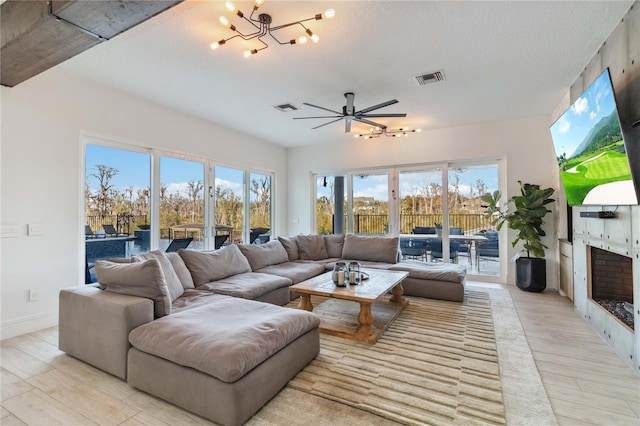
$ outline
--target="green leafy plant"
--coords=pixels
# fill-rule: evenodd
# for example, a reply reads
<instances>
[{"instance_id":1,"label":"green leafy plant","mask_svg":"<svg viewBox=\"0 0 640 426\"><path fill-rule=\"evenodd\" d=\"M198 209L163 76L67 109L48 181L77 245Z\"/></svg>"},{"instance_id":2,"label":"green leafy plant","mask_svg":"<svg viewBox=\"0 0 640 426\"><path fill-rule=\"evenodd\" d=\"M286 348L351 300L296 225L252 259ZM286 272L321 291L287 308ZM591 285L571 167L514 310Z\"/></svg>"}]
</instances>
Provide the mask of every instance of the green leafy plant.
<instances>
[{"instance_id":1,"label":"green leafy plant","mask_svg":"<svg viewBox=\"0 0 640 426\"><path fill-rule=\"evenodd\" d=\"M493 219L492 224L496 225L496 229L500 230L506 221L509 228L517 231L517 238L511 243L514 248L521 240L525 242L522 250L526 250L527 257L545 257L545 247L540 238L546 235L542 227L544 223L543 218L551 211L545 206L556 200L549 198L554 192L553 188L542 189L537 185L519 182L521 189L521 195L511 197L501 209L499 204L501 196L500 191L484 194L481 198L488 206L485 215ZM516 257L520 256L520 252Z\"/></svg>"}]
</instances>

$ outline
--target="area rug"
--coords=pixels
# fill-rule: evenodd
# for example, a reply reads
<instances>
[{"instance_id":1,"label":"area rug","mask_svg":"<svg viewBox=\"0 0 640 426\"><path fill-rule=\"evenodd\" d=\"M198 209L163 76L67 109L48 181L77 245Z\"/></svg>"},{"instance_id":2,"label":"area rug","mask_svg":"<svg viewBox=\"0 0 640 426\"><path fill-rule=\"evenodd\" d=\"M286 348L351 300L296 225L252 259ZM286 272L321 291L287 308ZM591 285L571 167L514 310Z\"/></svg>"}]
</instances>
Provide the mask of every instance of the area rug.
<instances>
[{"instance_id":1,"label":"area rug","mask_svg":"<svg viewBox=\"0 0 640 426\"><path fill-rule=\"evenodd\" d=\"M488 289L468 286L463 304L420 298L410 298L410 304L374 346L321 334L321 351L317 358L288 383L286 388L248 422L253 425L268 424L394 424L419 425L484 424L489 425L512 424L552 424L556 422L509 294L505 289Z\"/></svg>"}]
</instances>

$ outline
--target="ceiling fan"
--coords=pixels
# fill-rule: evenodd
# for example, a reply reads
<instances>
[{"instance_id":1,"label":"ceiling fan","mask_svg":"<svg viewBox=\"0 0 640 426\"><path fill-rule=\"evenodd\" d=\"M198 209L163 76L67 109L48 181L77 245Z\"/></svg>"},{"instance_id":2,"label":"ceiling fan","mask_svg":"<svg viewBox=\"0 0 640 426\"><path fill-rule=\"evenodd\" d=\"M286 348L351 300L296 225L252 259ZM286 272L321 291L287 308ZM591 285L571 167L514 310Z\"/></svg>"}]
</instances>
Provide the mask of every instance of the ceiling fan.
<instances>
[{"instance_id":1,"label":"ceiling fan","mask_svg":"<svg viewBox=\"0 0 640 426\"><path fill-rule=\"evenodd\" d=\"M336 119L312 128L316 129L341 120L345 119L345 133L349 133L351 129L351 122L355 121L363 123L386 130L386 126L370 120L368 118L397 117L406 117L406 113L379 113L369 114L369 112L397 103L399 101L394 99L357 111L354 105L354 93L348 92L344 94L346 101L346 105L342 107L342 112L336 111L319 106L307 103L302 104L327 111L337 115L325 116L301 117L292 118L295 120L302 119L334 118Z\"/></svg>"}]
</instances>

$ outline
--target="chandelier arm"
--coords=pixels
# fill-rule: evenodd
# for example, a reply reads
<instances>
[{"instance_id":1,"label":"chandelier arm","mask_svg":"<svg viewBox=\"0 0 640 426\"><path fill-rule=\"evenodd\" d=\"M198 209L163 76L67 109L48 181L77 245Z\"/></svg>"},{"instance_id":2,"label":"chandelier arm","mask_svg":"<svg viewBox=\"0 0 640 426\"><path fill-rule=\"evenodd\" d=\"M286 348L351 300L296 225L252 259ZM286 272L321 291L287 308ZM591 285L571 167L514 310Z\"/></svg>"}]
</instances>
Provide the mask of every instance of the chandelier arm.
<instances>
[{"instance_id":1,"label":"chandelier arm","mask_svg":"<svg viewBox=\"0 0 640 426\"><path fill-rule=\"evenodd\" d=\"M292 22L274 27L271 28L271 31L275 31L288 27L295 25L300 25L306 31L308 28L304 25L301 23L311 20L315 18L310 18L304 20Z\"/></svg>"},{"instance_id":2,"label":"chandelier arm","mask_svg":"<svg viewBox=\"0 0 640 426\"><path fill-rule=\"evenodd\" d=\"M267 31L270 36L278 43L281 45L287 45L292 43L290 41L282 42L272 33L273 29Z\"/></svg>"}]
</instances>

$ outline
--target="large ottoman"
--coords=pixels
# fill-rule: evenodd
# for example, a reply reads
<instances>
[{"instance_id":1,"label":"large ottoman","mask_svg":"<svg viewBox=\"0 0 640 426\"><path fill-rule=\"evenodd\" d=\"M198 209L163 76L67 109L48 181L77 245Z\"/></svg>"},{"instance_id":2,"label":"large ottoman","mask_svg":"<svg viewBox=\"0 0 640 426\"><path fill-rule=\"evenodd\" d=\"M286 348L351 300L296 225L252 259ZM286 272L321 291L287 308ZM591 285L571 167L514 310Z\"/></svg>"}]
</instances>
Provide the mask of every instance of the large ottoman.
<instances>
[{"instance_id":1,"label":"large ottoman","mask_svg":"<svg viewBox=\"0 0 640 426\"><path fill-rule=\"evenodd\" d=\"M462 302L464 298L465 288L466 268L461 265L449 263L429 263L414 261L408 261L389 266L389 270L405 271L410 273L402 282L405 295L452 301Z\"/></svg>"},{"instance_id":2,"label":"large ottoman","mask_svg":"<svg viewBox=\"0 0 640 426\"><path fill-rule=\"evenodd\" d=\"M132 346L128 355L128 384L218 423L229 425L241 425L267 402L319 353L319 318L311 313L233 297L219 296L216 300L203 306L172 314L143 325L133 330L129 337Z\"/></svg>"}]
</instances>

